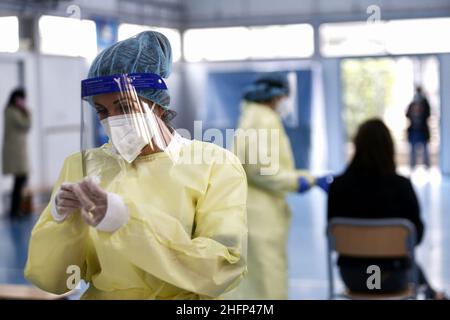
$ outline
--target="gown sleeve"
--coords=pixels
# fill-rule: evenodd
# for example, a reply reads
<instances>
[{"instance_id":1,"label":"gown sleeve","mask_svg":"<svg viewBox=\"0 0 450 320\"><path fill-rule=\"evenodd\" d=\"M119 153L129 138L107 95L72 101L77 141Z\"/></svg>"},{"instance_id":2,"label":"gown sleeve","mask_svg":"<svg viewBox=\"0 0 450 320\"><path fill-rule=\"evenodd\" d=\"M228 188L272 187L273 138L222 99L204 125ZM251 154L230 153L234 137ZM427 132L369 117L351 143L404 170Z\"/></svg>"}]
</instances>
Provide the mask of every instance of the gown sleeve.
<instances>
[{"instance_id":1,"label":"gown sleeve","mask_svg":"<svg viewBox=\"0 0 450 320\"><path fill-rule=\"evenodd\" d=\"M279 160L281 155L292 153L288 143L283 143L284 139L288 139L285 135L284 131L279 120L266 117L257 123L249 130L244 129L237 132L233 145L233 152L240 158L247 176L248 182L253 185L270 192L281 193L295 192L299 190L299 179L302 178L306 179L311 187L315 184L315 180L307 171L299 170L283 167ZM272 134L277 132L277 135Z\"/></svg>"},{"instance_id":2,"label":"gown sleeve","mask_svg":"<svg viewBox=\"0 0 450 320\"><path fill-rule=\"evenodd\" d=\"M62 294L71 290L70 285L70 277L73 273L73 266L78 267L80 271L80 278L84 280L86 271L85 256L86 258L86 246L88 227L81 219L81 215L76 212L72 213L64 222L59 223L54 220L51 212L54 201L55 193L63 182L77 182L81 180L82 176L80 155L76 154L67 158L65 161L58 180L54 187L51 200L42 213L32 232L29 244L28 256L25 269L25 277L30 281L43 290L57 294Z\"/></svg>"}]
</instances>

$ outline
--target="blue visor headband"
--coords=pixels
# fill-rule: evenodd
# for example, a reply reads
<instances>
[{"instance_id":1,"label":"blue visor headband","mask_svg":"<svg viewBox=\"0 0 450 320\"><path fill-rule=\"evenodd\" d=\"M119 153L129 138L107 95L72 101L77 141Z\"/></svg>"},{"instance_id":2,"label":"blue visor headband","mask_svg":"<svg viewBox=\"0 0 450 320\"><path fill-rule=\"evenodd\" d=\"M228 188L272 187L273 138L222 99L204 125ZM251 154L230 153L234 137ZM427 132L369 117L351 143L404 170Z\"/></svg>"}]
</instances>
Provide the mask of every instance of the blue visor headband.
<instances>
[{"instance_id":1,"label":"blue visor headband","mask_svg":"<svg viewBox=\"0 0 450 320\"><path fill-rule=\"evenodd\" d=\"M126 91L133 88L137 91L146 89L167 90L167 87L164 81L159 75L151 73L132 73L128 74L122 74L107 76L86 79L81 81L81 94L83 99L94 95L117 92Z\"/></svg>"}]
</instances>

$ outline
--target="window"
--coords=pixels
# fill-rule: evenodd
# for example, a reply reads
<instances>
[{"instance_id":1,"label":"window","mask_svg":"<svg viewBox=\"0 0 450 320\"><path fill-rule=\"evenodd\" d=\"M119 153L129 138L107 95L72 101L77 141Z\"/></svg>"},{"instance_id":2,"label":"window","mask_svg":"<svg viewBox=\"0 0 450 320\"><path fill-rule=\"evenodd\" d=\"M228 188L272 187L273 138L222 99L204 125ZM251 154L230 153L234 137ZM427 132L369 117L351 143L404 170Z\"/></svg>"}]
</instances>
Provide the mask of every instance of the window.
<instances>
[{"instance_id":1,"label":"window","mask_svg":"<svg viewBox=\"0 0 450 320\"><path fill-rule=\"evenodd\" d=\"M347 56L401 54L434 53L443 52L450 52L450 42L445 39L444 36L450 33L450 18L433 18L429 19L417 19L393 20L386 22L371 23L359 22L337 23L324 24L320 26L321 50L322 55L329 57Z\"/></svg>"},{"instance_id":2,"label":"window","mask_svg":"<svg viewBox=\"0 0 450 320\"><path fill-rule=\"evenodd\" d=\"M72 56L80 56L92 59L96 56L97 52L96 27L94 22L90 20L80 20L71 18L51 16L42 16L39 21L39 29L41 41L41 45L40 49L43 54L50 54Z\"/></svg>"},{"instance_id":3,"label":"window","mask_svg":"<svg viewBox=\"0 0 450 320\"><path fill-rule=\"evenodd\" d=\"M119 24L118 35L118 40L120 41L126 39L135 35L141 32L149 30L153 30L161 33L165 35L168 39L171 44L173 61L176 61L180 60L181 54L181 37L179 31L175 29L168 28L154 27L142 25L128 24Z\"/></svg>"},{"instance_id":4,"label":"window","mask_svg":"<svg viewBox=\"0 0 450 320\"><path fill-rule=\"evenodd\" d=\"M186 31L184 38L184 53L186 61L194 62L204 60L214 61L223 60L241 60L249 58L249 32L248 28L242 27L233 27L229 28L220 28L194 29Z\"/></svg>"},{"instance_id":5,"label":"window","mask_svg":"<svg viewBox=\"0 0 450 320\"><path fill-rule=\"evenodd\" d=\"M314 32L312 26L307 24L301 24L299 25L273 26L251 28L250 35L251 51L250 56L253 58L299 58L312 56L314 52Z\"/></svg>"},{"instance_id":6,"label":"window","mask_svg":"<svg viewBox=\"0 0 450 320\"><path fill-rule=\"evenodd\" d=\"M184 38L184 52L186 60L192 62L205 60L210 61L233 60L258 59L285 58L299 58L310 57L314 52L313 28L307 24L301 24L297 25L287 25L256 27L237 27L194 29L186 31Z\"/></svg>"},{"instance_id":7,"label":"window","mask_svg":"<svg viewBox=\"0 0 450 320\"><path fill-rule=\"evenodd\" d=\"M384 40L385 24L379 23L370 24L363 22L351 22L349 23L340 23L324 24L320 26L319 31L321 43L321 54L328 57L343 56L376 55L382 55L385 51Z\"/></svg>"},{"instance_id":8,"label":"window","mask_svg":"<svg viewBox=\"0 0 450 320\"><path fill-rule=\"evenodd\" d=\"M395 54L418 53L431 53L450 52L450 42L447 37L450 33L450 18L435 18L433 19L422 19L398 20L389 22L389 31L386 35L386 50L390 53Z\"/></svg>"},{"instance_id":9,"label":"window","mask_svg":"<svg viewBox=\"0 0 450 320\"><path fill-rule=\"evenodd\" d=\"M18 18L14 16L9 17L0 17L0 30L6 31L0 33L0 52L14 52L18 51L19 47L19 25Z\"/></svg>"}]
</instances>

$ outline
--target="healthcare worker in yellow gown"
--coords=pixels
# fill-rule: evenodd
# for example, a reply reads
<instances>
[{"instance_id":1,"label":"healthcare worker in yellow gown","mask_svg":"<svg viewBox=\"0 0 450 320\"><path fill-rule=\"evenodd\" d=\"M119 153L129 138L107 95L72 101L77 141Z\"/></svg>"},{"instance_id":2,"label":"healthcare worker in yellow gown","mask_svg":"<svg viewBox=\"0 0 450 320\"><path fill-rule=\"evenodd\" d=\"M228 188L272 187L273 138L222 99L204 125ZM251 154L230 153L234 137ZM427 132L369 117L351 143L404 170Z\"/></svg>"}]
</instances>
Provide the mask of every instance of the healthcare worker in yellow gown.
<instances>
[{"instance_id":1,"label":"healthcare worker in yellow gown","mask_svg":"<svg viewBox=\"0 0 450 320\"><path fill-rule=\"evenodd\" d=\"M220 297L238 284L246 271L246 250L247 242L246 201L247 187L245 173L239 161L232 153L214 145L183 138L166 123L170 117L169 96L164 80L170 74L171 50L167 38L160 33L148 31L116 44L99 54L90 68L88 78L82 82L82 94L90 108L94 108L102 125L109 137L109 142L98 148L85 149L66 158L50 202L33 229L25 272L26 278L45 291L60 294L67 292L72 288L76 273L90 285L83 299L208 299Z\"/></svg>"},{"instance_id":2,"label":"healthcare worker in yellow gown","mask_svg":"<svg viewBox=\"0 0 450 320\"><path fill-rule=\"evenodd\" d=\"M291 213L286 200L286 195L291 192L305 192L317 183L321 186L326 185L323 178L316 179L305 171L296 169L289 139L284 129L281 118L277 110L289 93L288 77L282 73L264 73L251 85L246 89L237 131L233 146L233 150L240 159L246 172L248 181L248 200L247 204L249 236L248 243L248 274L238 287L226 297L232 299L288 299L287 257L286 250Z\"/></svg>"}]
</instances>

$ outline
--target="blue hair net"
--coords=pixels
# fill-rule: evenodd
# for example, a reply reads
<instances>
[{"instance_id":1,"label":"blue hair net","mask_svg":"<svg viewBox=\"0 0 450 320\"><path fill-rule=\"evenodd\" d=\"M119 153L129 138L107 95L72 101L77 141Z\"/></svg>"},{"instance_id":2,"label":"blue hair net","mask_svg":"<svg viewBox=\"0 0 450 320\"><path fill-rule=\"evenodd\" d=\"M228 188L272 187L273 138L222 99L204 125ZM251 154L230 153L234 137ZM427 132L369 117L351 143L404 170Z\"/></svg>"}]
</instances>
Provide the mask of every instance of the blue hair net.
<instances>
[{"instance_id":1,"label":"blue hair net","mask_svg":"<svg viewBox=\"0 0 450 320\"><path fill-rule=\"evenodd\" d=\"M279 72L263 73L249 86L244 90L243 98L248 101L258 102L262 102L270 100L275 97L286 95L289 95L289 85L287 75L286 73Z\"/></svg>"},{"instance_id":2,"label":"blue hair net","mask_svg":"<svg viewBox=\"0 0 450 320\"><path fill-rule=\"evenodd\" d=\"M164 35L158 32L152 31L145 31L125 40L118 42L100 53L94 60L88 72L88 78L100 77L118 74L133 73L154 73L159 75L163 78L168 78L171 72L172 62L172 55L170 43ZM168 108L170 103L170 96L168 90L145 89L137 92L138 95L151 101L163 107Z\"/></svg>"}]
</instances>

